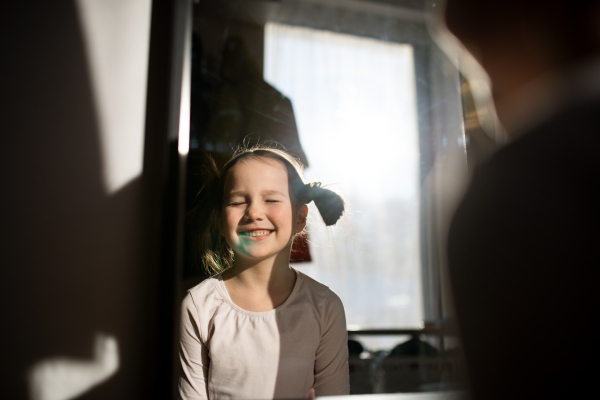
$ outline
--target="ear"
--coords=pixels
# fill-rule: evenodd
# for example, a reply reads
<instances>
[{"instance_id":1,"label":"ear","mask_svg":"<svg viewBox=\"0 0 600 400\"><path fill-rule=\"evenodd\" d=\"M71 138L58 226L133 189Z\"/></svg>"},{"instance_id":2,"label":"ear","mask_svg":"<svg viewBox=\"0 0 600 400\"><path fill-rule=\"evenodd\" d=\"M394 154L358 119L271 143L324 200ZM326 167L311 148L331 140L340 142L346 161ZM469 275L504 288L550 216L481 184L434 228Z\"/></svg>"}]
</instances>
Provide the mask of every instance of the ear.
<instances>
[{"instance_id":1,"label":"ear","mask_svg":"<svg viewBox=\"0 0 600 400\"><path fill-rule=\"evenodd\" d=\"M297 233L301 232L306 226L307 221L308 209L307 205L302 205L302 206L298 208L296 219L295 223L294 232Z\"/></svg>"}]
</instances>

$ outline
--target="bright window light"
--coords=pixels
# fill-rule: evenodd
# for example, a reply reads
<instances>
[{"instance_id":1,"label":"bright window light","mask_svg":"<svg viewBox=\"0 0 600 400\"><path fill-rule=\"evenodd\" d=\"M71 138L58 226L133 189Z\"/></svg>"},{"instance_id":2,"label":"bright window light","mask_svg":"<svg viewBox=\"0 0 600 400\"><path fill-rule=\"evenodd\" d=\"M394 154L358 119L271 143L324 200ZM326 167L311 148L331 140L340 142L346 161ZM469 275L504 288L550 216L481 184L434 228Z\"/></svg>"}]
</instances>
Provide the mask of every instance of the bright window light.
<instances>
[{"instance_id":1,"label":"bright window light","mask_svg":"<svg viewBox=\"0 0 600 400\"><path fill-rule=\"evenodd\" d=\"M313 223L309 228L310 250L314 262L297 265L298 269L328 285L343 299L348 325L357 328L394 328L417 327L422 320L421 279L419 229L419 153L413 47L409 45L268 22L265 29L265 79L292 100L301 143L311 165L306 172L307 179L333 183L332 188L341 192L349 204L349 215L340 226L328 230L319 222L317 210L312 206Z\"/></svg>"}]
</instances>

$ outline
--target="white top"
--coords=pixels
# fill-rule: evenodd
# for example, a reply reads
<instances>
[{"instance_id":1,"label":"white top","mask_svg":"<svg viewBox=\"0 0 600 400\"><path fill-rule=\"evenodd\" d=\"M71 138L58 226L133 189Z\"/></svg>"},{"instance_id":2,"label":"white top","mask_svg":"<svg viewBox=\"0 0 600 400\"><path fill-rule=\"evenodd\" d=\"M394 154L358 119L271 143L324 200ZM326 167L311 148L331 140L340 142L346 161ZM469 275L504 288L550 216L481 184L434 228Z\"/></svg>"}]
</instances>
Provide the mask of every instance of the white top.
<instances>
[{"instance_id":1,"label":"white top","mask_svg":"<svg viewBox=\"0 0 600 400\"><path fill-rule=\"evenodd\" d=\"M278 307L270 311L254 312L244 310L232 302L219 275L208 279L189 290L182 304L180 351L181 371L179 381L179 393L182 399L263 399L306 398L311 388L320 396L349 394L349 379L347 331L343 306L338 296L326 286L294 269L297 275L296 283L288 299Z\"/></svg>"}]
</instances>

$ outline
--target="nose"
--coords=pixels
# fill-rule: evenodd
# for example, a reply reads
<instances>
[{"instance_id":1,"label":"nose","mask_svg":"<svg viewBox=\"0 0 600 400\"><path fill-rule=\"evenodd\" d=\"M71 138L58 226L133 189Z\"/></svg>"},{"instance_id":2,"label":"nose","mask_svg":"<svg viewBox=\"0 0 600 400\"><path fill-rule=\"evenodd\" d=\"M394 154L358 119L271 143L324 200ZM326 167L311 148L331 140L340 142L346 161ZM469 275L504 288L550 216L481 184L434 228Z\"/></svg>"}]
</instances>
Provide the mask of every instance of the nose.
<instances>
[{"instance_id":1,"label":"nose","mask_svg":"<svg viewBox=\"0 0 600 400\"><path fill-rule=\"evenodd\" d=\"M246 214L245 216L247 220L252 221L259 221L263 220L264 216L264 210L263 210L260 202L252 201L254 202L250 202L246 210Z\"/></svg>"}]
</instances>

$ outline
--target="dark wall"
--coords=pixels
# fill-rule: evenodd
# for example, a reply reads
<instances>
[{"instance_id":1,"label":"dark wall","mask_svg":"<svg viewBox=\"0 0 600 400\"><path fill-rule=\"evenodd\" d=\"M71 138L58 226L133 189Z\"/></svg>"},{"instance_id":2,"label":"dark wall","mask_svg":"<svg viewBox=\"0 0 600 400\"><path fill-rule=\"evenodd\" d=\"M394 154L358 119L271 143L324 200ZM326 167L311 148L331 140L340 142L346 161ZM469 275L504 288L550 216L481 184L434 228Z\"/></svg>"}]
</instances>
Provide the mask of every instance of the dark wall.
<instances>
[{"instance_id":1,"label":"dark wall","mask_svg":"<svg viewBox=\"0 0 600 400\"><path fill-rule=\"evenodd\" d=\"M14 2L1 6L0 39L2 43L2 61L0 65L1 119L0 174L1 178L0 303L2 349L2 398L27 398L27 374L36 363L57 358L83 362L93 361L95 338L100 333L117 338L121 365L116 374L79 398L91 399L150 398L156 347L155 341L157 269L157 245L161 227L156 200L147 198L150 193L160 194L164 180L164 169L153 176L143 174L115 192L109 194L103 184L99 126L103 122L95 106L82 33L74 0Z\"/></svg>"}]
</instances>

